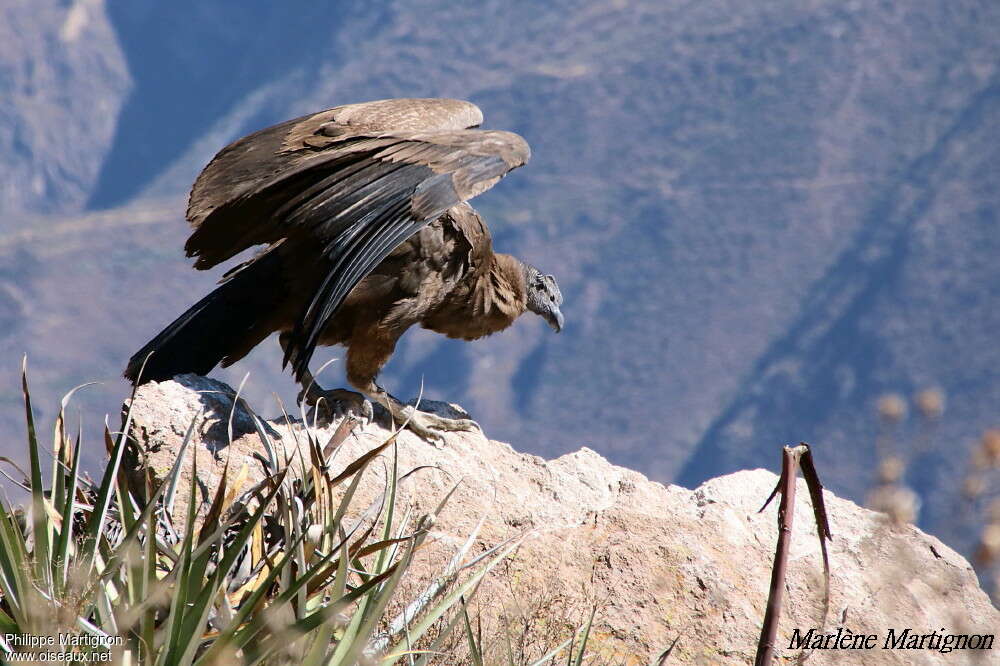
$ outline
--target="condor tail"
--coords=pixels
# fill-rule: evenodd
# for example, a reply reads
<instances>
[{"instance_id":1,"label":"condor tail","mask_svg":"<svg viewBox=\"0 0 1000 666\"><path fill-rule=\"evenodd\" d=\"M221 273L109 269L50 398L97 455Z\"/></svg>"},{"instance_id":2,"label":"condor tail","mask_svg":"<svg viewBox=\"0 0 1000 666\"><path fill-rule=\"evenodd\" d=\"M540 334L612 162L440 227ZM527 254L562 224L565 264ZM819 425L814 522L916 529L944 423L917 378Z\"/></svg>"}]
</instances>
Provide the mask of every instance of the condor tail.
<instances>
[{"instance_id":1,"label":"condor tail","mask_svg":"<svg viewBox=\"0 0 1000 666\"><path fill-rule=\"evenodd\" d=\"M221 285L177 318L130 358L123 376L131 382L163 381L180 374L190 373L205 375L220 363L227 365L241 358L272 332L263 323L268 314L285 296L284 282L281 278L279 253L270 251L238 269Z\"/></svg>"}]
</instances>

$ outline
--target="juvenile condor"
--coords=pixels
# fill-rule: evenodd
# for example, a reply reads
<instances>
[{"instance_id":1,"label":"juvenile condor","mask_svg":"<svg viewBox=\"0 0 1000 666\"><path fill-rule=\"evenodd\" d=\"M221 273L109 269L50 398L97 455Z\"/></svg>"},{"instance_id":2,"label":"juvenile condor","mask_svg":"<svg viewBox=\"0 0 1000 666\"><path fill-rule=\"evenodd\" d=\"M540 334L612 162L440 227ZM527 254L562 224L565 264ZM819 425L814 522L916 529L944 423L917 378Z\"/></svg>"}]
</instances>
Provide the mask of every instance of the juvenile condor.
<instances>
[{"instance_id":1,"label":"juvenile condor","mask_svg":"<svg viewBox=\"0 0 1000 666\"><path fill-rule=\"evenodd\" d=\"M226 273L219 287L189 309L131 357L124 375L131 382L168 379L182 373L206 374L217 365L232 365L275 331L301 389L299 400L315 406L322 399L337 410L370 411L364 395L384 406L398 423L408 420L410 429L433 440L443 431L473 428L473 421L448 419L412 409L385 391L374 381L403 333L413 325L470 341L507 328L526 310L540 315L558 332L563 327L562 296L554 278L509 255L494 252L487 224L467 202L529 159L529 146L517 133L476 129L482 121L481 109L468 102L448 99L392 99L336 107L258 131L223 148L197 177L190 195L187 217L194 229L184 248L198 270L211 268L254 246L265 246L256 256ZM317 345L345 345L347 378L363 395L344 389L325 391L316 384L308 366Z\"/></svg>"}]
</instances>

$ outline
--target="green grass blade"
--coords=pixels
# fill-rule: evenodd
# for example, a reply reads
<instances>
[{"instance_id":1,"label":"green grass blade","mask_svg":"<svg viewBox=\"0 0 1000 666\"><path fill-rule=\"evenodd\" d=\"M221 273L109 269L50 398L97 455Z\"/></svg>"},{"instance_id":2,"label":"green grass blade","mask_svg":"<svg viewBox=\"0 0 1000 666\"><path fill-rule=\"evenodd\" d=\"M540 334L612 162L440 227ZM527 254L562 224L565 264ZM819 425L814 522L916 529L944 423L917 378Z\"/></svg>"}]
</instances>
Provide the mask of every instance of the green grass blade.
<instances>
[{"instance_id":1,"label":"green grass blade","mask_svg":"<svg viewBox=\"0 0 1000 666\"><path fill-rule=\"evenodd\" d=\"M202 587L201 591L189 605L181 630L181 635L189 637L184 649L177 655L176 661L166 662L174 666L190 663L200 642L204 627L218 592L225 584L229 571L235 563L240 552L251 537L255 526L261 519L274 497L280 491L285 475L284 469L273 481L273 488L266 498L260 501L260 505L249 520L243 525L219 562L214 573L207 583L201 583L202 569L200 563L194 563L188 579L189 600L198 586Z\"/></svg>"},{"instance_id":2,"label":"green grass blade","mask_svg":"<svg viewBox=\"0 0 1000 666\"><path fill-rule=\"evenodd\" d=\"M432 643L413 666L427 666L431 657L440 654L439 650L446 639L454 630L460 620L464 620L464 627L466 634L466 638L469 649L469 655L472 661L472 666L483 666L483 658L481 650L481 635L478 644L473 633L466 608L464 596L460 601L460 612L456 612L454 616L440 632ZM469 596L475 596L478 587L478 583ZM391 655L393 659L401 655Z\"/></svg>"},{"instance_id":3,"label":"green grass blade","mask_svg":"<svg viewBox=\"0 0 1000 666\"><path fill-rule=\"evenodd\" d=\"M157 520L150 508L156 504L156 493L154 493L144 511L143 520L145 524L145 549L142 590L143 594L143 603L152 596L157 584L157 549L156 544ZM139 623L139 634L145 663L149 663L151 657L146 653L152 650L155 639L155 624L156 616L155 609L150 605L146 605L141 612ZM149 484L149 473L147 469L147 488ZM165 484L161 483L160 488Z\"/></svg>"},{"instance_id":4,"label":"green grass blade","mask_svg":"<svg viewBox=\"0 0 1000 666\"><path fill-rule=\"evenodd\" d=\"M302 662L302 666L322 666L331 647L331 639L333 635L335 627L333 622L326 621L316 631L311 648Z\"/></svg>"},{"instance_id":5,"label":"green grass blade","mask_svg":"<svg viewBox=\"0 0 1000 666\"><path fill-rule=\"evenodd\" d=\"M573 666L581 666L584 658L587 643L589 639L589 635L595 615L596 615L597 608L596 605L593 609L583 630L583 635L580 642L579 650L574 661L572 662Z\"/></svg>"},{"instance_id":6,"label":"green grass blade","mask_svg":"<svg viewBox=\"0 0 1000 666\"><path fill-rule=\"evenodd\" d=\"M570 637L547 653L542 657L531 664L530 666L542 666L554 658L561 651L567 648L575 639L576 635L579 631L579 630Z\"/></svg>"},{"instance_id":7,"label":"green grass blade","mask_svg":"<svg viewBox=\"0 0 1000 666\"><path fill-rule=\"evenodd\" d=\"M140 528L145 525L153 525L155 529L146 529L145 534L149 540L155 541L156 533L154 515L159 498L168 484L167 479L159 484L154 492L150 494L147 503L131 528L127 531L118 547L103 569L101 579L106 581L115 574L124 561L123 555L127 552L127 548L131 547L137 541L140 534ZM178 456L171 471L171 475L181 468L182 459Z\"/></svg>"},{"instance_id":8,"label":"green grass blade","mask_svg":"<svg viewBox=\"0 0 1000 666\"><path fill-rule=\"evenodd\" d=\"M332 604L325 606L284 628L297 634L306 634L315 630L325 622L332 621L336 615L358 599L370 593L377 587L393 576L397 571L397 567L392 567L382 574L373 578ZM267 619L254 623L245 630L242 640L234 639L234 645L245 646L254 636L262 631L267 623ZM270 604L269 610L274 611L294 597L294 593L287 592ZM251 663L258 663L280 647L272 641ZM361 623L361 614L355 613L351 623ZM326 663L349 663L336 660L336 654ZM342 637L337 648L344 644L352 639ZM304 585L306 581L302 581L301 577L295 584ZM272 638L274 630L272 626Z\"/></svg>"},{"instance_id":9,"label":"green grass blade","mask_svg":"<svg viewBox=\"0 0 1000 666\"><path fill-rule=\"evenodd\" d=\"M476 637L473 632L468 614L466 602L464 598L461 601L461 616L463 620L470 651L470 657L472 658L474 666L484 666L483 657L481 650L481 644L477 642Z\"/></svg>"},{"instance_id":10,"label":"green grass blade","mask_svg":"<svg viewBox=\"0 0 1000 666\"><path fill-rule=\"evenodd\" d=\"M388 480L387 487L389 494L385 506L385 514L382 537L383 542L392 538L392 528L395 511L395 502L397 489L398 467L398 446L393 446L393 461L391 469L391 474ZM376 565L374 569L375 573L381 573L385 568L387 560L387 552L382 550L376 560Z\"/></svg>"},{"instance_id":11,"label":"green grass blade","mask_svg":"<svg viewBox=\"0 0 1000 666\"><path fill-rule=\"evenodd\" d=\"M216 576L223 577L227 575L239 556L240 552L252 536L254 527L259 523L268 507L280 490L287 472L287 468L271 478L274 487L268 495L260 501L259 505L251 517L242 527L230 544L218 565L216 571Z\"/></svg>"}]
</instances>

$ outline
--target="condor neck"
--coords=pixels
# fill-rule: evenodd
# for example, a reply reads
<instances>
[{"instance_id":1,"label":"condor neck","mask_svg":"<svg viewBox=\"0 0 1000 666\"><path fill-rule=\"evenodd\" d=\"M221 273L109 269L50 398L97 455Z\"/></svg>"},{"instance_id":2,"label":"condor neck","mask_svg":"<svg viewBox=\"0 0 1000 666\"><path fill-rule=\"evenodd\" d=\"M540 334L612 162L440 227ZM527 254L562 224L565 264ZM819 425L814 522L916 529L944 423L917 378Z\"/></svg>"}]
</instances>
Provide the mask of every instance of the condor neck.
<instances>
[{"instance_id":1,"label":"condor neck","mask_svg":"<svg viewBox=\"0 0 1000 666\"><path fill-rule=\"evenodd\" d=\"M492 257L489 267L483 274L477 285L474 301L482 314L489 316L502 316L513 320L525 312L527 299L527 289L524 266L520 261L511 255L496 253Z\"/></svg>"}]
</instances>

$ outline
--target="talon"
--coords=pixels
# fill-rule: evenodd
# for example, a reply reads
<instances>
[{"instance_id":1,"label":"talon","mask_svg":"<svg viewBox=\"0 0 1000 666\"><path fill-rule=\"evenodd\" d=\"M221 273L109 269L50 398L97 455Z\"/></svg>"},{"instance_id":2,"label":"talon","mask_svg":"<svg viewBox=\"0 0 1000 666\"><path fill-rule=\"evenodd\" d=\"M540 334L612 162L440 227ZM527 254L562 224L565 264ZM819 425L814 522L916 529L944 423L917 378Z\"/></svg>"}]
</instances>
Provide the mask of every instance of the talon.
<instances>
[{"instance_id":1,"label":"talon","mask_svg":"<svg viewBox=\"0 0 1000 666\"><path fill-rule=\"evenodd\" d=\"M349 416L358 420L363 424L371 422L374 418L372 403L359 393L345 389L324 390L314 385L307 389L303 389L298 396L299 403L304 403L314 409L320 420L328 422L338 418Z\"/></svg>"},{"instance_id":2,"label":"talon","mask_svg":"<svg viewBox=\"0 0 1000 666\"><path fill-rule=\"evenodd\" d=\"M482 430L478 423L470 419L451 419L438 416L430 413L417 410L412 406L408 405L398 411L397 420L400 425L406 422L406 428L436 446L443 446L446 432Z\"/></svg>"}]
</instances>

